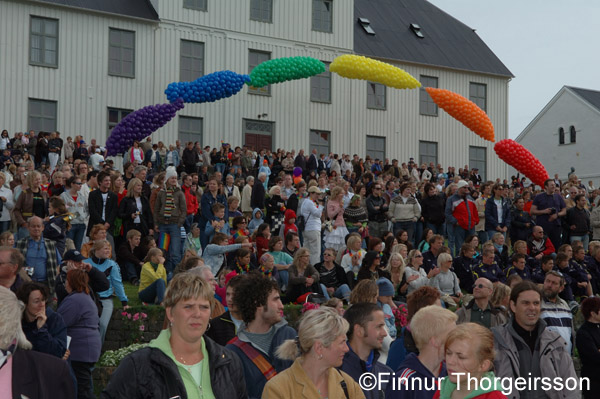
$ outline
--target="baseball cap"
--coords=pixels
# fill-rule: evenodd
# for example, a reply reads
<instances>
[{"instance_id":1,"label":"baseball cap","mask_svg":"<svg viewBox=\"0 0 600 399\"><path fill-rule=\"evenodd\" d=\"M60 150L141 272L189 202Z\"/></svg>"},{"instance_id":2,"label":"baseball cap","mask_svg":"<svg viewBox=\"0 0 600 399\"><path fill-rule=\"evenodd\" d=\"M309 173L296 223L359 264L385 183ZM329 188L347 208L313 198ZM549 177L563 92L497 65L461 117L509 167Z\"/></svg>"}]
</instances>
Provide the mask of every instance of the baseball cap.
<instances>
[{"instance_id":1,"label":"baseball cap","mask_svg":"<svg viewBox=\"0 0 600 399\"><path fill-rule=\"evenodd\" d=\"M79 251L75 250L69 250L64 254L63 259L64 260L78 261L82 261L86 259Z\"/></svg>"},{"instance_id":2,"label":"baseball cap","mask_svg":"<svg viewBox=\"0 0 600 399\"><path fill-rule=\"evenodd\" d=\"M459 189L464 187L468 187L468 183L464 180L460 180L457 184L457 188Z\"/></svg>"}]
</instances>

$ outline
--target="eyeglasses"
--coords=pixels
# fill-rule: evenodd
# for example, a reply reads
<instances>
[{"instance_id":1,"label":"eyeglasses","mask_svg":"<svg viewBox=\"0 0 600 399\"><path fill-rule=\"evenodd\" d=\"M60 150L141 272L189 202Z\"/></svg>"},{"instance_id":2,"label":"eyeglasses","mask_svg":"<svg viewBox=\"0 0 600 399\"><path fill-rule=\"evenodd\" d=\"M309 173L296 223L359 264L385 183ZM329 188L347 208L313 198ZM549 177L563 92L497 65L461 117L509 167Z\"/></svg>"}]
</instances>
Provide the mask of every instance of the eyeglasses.
<instances>
[{"instance_id":1,"label":"eyeglasses","mask_svg":"<svg viewBox=\"0 0 600 399\"><path fill-rule=\"evenodd\" d=\"M490 289L492 288L488 287L483 284L475 284L474 283L473 288L477 288L481 289L486 288Z\"/></svg>"},{"instance_id":2,"label":"eyeglasses","mask_svg":"<svg viewBox=\"0 0 600 399\"><path fill-rule=\"evenodd\" d=\"M328 253L324 253L324 256L334 256L334 254Z\"/></svg>"},{"instance_id":3,"label":"eyeglasses","mask_svg":"<svg viewBox=\"0 0 600 399\"><path fill-rule=\"evenodd\" d=\"M415 255L414 258L421 258L424 256L421 254L417 255Z\"/></svg>"},{"instance_id":4,"label":"eyeglasses","mask_svg":"<svg viewBox=\"0 0 600 399\"><path fill-rule=\"evenodd\" d=\"M73 182L72 184L80 185L84 184L81 182Z\"/></svg>"},{"instance_id":5,"label":"eyeglasses","mask_svg":"<svg viewBox=\"0 0 600 399\"><path fill-rule=\"evenodd\" d=\"M379 187L374 187L373 191L374 190L380 190L383 188Z\"/></svg>"}]
</instances>

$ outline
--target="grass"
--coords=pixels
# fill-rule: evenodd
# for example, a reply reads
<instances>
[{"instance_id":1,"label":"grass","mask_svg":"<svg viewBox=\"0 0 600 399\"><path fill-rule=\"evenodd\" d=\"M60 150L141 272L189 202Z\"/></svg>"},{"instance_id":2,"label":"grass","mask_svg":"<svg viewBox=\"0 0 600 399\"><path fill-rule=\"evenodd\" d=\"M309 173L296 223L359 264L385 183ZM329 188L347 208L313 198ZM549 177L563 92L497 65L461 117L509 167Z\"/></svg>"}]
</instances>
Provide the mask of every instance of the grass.
<instances>
[{"instance_id":1,"label":"grass","mask_svg":"<svg viewBox=\"0 0 600 399\"><path fill-rule=\"evenodd\" d=\"M128 282L123 282L124 289L127 297L129 298L128 305L132 307L137 307L142 306L142 303L138 296L138 289L139 287L132 284ZM122 307L121 301L116 297L112 299L114 300L114 305L115 309L121 309Z\"/></svg>"}]
</instances>

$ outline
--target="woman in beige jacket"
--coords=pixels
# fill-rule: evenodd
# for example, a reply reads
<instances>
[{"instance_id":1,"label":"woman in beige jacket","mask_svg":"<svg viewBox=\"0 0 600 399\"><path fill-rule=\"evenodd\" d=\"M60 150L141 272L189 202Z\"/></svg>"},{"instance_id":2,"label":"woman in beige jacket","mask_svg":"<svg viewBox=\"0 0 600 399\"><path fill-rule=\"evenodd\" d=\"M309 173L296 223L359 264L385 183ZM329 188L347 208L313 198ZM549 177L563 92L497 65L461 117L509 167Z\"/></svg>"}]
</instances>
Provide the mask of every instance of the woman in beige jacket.
<instances>
[{"instance_id":1,"label":"woman in beige jacket","mask_svg":"<svg viewBox=\"0 0 600 399\"><path fill-rule=\"evenodd\" d=\"M280 373L268 381L263 392L262 399L268 399L333 398L364 399L365 395L358 384L347 374L335 368L342 365L345 354L348 350L346 333L349 327L348 322L332 308L323 307L318 309L307 311L302 318L298 332L298 337L294 340L287 340L277 349L277 356L283 359L296 359L291 367Z\"/></svg>"}]
</instances>

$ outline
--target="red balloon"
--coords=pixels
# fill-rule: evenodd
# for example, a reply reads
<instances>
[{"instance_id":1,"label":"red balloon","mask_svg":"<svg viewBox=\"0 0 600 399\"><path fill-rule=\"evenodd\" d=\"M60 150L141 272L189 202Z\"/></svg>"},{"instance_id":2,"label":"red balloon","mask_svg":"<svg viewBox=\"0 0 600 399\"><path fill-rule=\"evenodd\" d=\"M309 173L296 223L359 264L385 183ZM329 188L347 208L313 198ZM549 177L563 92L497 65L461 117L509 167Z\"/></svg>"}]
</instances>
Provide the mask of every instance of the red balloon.
<instances>
[{"instance_id":1,"label":"red balloon","mask_svg":"<svg viewBox=\"0 0 600 399\"><path fill-rule=\"evenodd\" d=\"M549 176L545 168L537 158L528 150L520 144L510 139L506 139L500 141L495 144L494 149L499 158L516 169L532 181L535 185L543 186L545 180L549 179Z\"/></svg>"}]
</instances>

